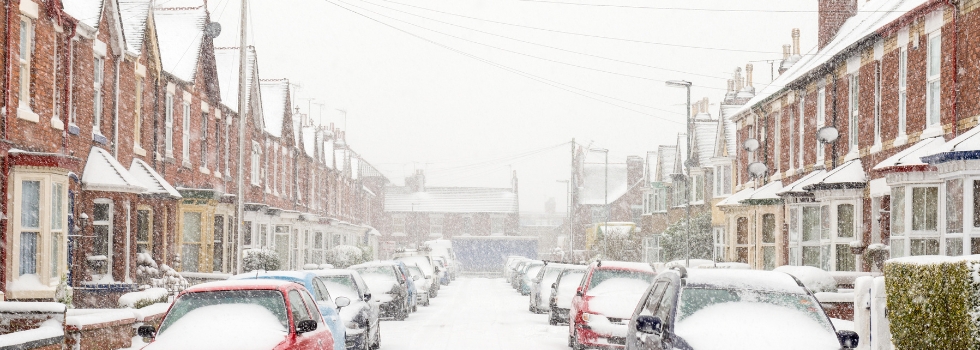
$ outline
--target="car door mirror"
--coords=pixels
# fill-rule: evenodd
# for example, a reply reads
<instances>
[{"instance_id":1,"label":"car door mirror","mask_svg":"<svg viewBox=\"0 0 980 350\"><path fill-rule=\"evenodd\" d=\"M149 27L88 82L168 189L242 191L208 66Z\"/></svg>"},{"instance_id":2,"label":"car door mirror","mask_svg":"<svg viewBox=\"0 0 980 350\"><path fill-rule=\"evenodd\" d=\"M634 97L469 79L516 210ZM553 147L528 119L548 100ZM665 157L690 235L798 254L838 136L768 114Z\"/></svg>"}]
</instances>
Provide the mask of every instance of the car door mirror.
<instances>
[{"instance_id":1,"label":"car door mirror","mask_svg":"<svg viewBox=\"0 0 980 350\"><path fill-rule=\"evenodd\" d=\"M364 293L363 295L364 301L370 301L372 297L372 294L370 293Z\"/></svg>"},{"instance_id":2,"label":"car door mirror","mask_svg":"<svg viewBox=\"0 0 980 350\"><path fill-rule=\"evenodd\" d=\"M659 335L662 331L663 322L661 318L657 316L643 315L636 318L636 330L646 334Z\"/></svg>"},{"instance_id":3,"label":"car door mirror","mask_svg":"<svg viewBox=\"0 0 980 350\"><path fill-rule=\"evenodd\" d=\"M342 308L350 305L351 301L349 298L342 296L335 298L335 303L338 308Z\"/></svg>"},{"instance_id":4,"label":"car door mirror","mask_svg":"<svg viewBox=\"0 0 980 350\"><path fill-rule=\"evenodd\" d=\"M427 275L426 274L425 279L431 279L431 275Z\"/></svg>"},{"instance_id":5,"label":"car door mirror","mask_svg":"<svg viewBox=\"0 0 980 350\"><path fill-rule=\"evenodd\" d=\"M552 289L557 289L557 283L553 283L551 286Z\"/></svg>"},{"instance_id":6,"label":"car door mirror","mask_svg":"<svg viewBox=\"0 0 980 350\"><path fill-rule=\"evenodd\" d=\"M152 325L143 325L138 328L137 332L140 337L145 338L155 338L155 335L156 331L154 326Z\"/></svg>"},{"instance_id":7,"label":"car door mirror","mask_svg":"<svg viewBox=\"0 0 980 350\"><path fill-rule=\"evenodd\" d=\"M421 278L417 275L413 275L412 278L413 281L416 281L420 279Z\"/></svg>"},{"instance_id":8,"label":"car door mirror","mask_svg":"<svg viewBox=\"0 0 980 350\"><path fill-rule=\"evenodd\" d=\"M837 336L841 345L843 349L854 349L858 347L859 341L859 336L856 332L848 330L841 330L837 332Z\"/></svg>"},{"instance_id":9,"label":"car door mirror","mask_svg":"<svg viewBox=\"0 0 980 350\"><path fill-rule=\"evenodd\" d=\"M584 296L584 295L583 291L581 287L578 287L576 290L576 296Z\"/></svg>"},{"instance_id":10,"label":"car door mirror","mask_svg":"<svg viewBox=\"0 0 980 350\"><path fill-rule=\"evenodd\" d=\"M309 332L316 330L318 326L316 320L302 320L297 323L296 330L296 334L301 334Z\"/></svg>"}]
</instances>

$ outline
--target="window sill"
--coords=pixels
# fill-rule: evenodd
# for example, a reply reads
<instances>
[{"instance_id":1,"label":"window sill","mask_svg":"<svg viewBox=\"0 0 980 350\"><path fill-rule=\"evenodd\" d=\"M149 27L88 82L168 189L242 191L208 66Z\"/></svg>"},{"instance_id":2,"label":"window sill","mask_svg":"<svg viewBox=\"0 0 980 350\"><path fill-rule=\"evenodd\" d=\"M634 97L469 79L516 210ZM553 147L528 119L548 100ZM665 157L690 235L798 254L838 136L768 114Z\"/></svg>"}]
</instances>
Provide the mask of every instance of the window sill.
<instances>
[{"instance_id":1,"label":"window sill","mask_svg":"<svg viewBox=\"0 0 980 350\"><path fill-rule=\"evenodd\" d=\"M938 136L943 135L943 129L941 125L937 124L935 125L931 125L924 130L920 136L920 140L923 139L934 137Z\"/></svg>"},{"instance_id":2,"label":"window sill","mask_svg":"<svg viewBox=\"0 0 980 350\"><path fill-rule=\"evenodd\" d=\"M876 141L869 150L869 152L873 154L882 151L882 145L880 141L881 140L876 140Z\"/></svg>"},{"instance_id":3,"label":"window sill","mask_svg":"<svg viewBox=\"0 0 980 350\"><path fill-rule=\"evenodd\" d=\"M206 174L211 174L210 170L205 167L200 167L199 170L201 173Z\"/></svg>"},{"instance_id":4,"label":"window sill","mask_svg":"<svg viewBox=\"0 0 980 350\"><path fill-rule=\"evenodd\" d=\"M192 164L185 160L185 161L182 162L182 166L189 169L192 168Z\"/></svg>"},{"instance_id":5,"label":"window sill","mask_svg":"<svg viewBox=\"0 0 980 350\"><path fill-rule=\"evenodd\" d=\"M856 159L859 157L859 153L856 148L846 154L844 158L844 161L849 161L855 159Z\"/></svg>"},{"instance_id":6,"label":"window sill","mask_svg":"<svg viewBox=\"0 0 980 350\"><path fill-rule=\"evenodd\" d=\"M904 145L908 142L908 138L907 135L899 135L893 142L892 147L896 147Z\"/></svg>"},{"instance_id":7,"label":"window sill","mask_svg":"<svg viewBox=\"0 0 980 350\"><path fill-rule=\"evenodd\" d=\"M17 115L18 119L20 119L36 123L40 122L39 121L39 115L34 112L28 108L24 108L23 106L19 106L17 110Z\"/></svg>"},{"instance_id":8,"label":"window sill","mask_svg":"<svg viewBox=\"0 0 980 350\"><path fill-rule=\"evenodd\" d=\"M107 145L108 141L109 140L98 131L97 130L93 132L92 139L96 142L103 145Z\"/></svg>"},{"instance_id":9,"label":"window sill","mask_svg":"<svg viewBox=\"0 0 980 350\"><path fill-rule=\"evenodd\" d=\"M51 120L51 126L53 129L60 130L64 130L65 125L64 124L60 119L56 117L52 117Z\"/></svg>"},{"instance_id":10,"label":"window sill","mask_svg":"<svg viewBox=\"0 0 980 350\"><path fill-rule=\"evenodd\" d=\"M68 133L72 135L76 135L76 136L80 134L80 129L76 124L69 122L68 127Z\"/></svg>"},{"instance_id":11,"label":"window sill","mask_svg":"<svg viewBox=\"0 0 980 350\"><path fill-rule=\"evenodd\" d=\"M222 179L222 173L218 171L214 171L213 174L216 178Z\"/></svg>"},{"instance_id":12,"label":"window sill","mask_svg":"<svg viewBox=\"0 0 980 350\"><path fill-rule=\"evenodd\" d=\"M134 153L140 156L146 156L147 152L146 150L142 148L139 144L134 144Z\"/></svg>"},{"instance_id":13,"label":"window sill","mask_svg":"<svg viewBox=\"0 0 980 350\"><path fill-rule=\"evenodd\" d=\"M166 155L163 160L164 163L170 163L172 164L176 162L172 155Z\"/></svg>"}]
</instances>

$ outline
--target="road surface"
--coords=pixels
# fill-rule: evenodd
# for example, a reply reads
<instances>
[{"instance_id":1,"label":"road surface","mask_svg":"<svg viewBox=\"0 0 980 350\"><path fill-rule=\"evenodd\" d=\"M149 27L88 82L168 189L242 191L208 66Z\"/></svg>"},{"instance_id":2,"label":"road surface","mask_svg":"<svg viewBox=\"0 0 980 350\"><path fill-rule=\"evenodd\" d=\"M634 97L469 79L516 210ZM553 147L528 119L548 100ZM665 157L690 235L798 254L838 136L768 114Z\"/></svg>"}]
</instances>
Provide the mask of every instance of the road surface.
<instances>
[{"instance_id":1,"label":"road surface","mask_svg":"<svg viewBox=\"0 0 980 350\"><path fill-rule=\"evenodd\" d=\"M432 299L431 305L427 307L419 306L419 310L404 321L385 320L381 322L381 350L410 350L419 349L444 350L470 349L475 350L490 349L567 350L567 326L548 326L547 314L533 314L528 311L528 296L522 296L500 278L468 278L460 277L449 286L443 286L437 298Z\"/></svg>"}]
</instances>

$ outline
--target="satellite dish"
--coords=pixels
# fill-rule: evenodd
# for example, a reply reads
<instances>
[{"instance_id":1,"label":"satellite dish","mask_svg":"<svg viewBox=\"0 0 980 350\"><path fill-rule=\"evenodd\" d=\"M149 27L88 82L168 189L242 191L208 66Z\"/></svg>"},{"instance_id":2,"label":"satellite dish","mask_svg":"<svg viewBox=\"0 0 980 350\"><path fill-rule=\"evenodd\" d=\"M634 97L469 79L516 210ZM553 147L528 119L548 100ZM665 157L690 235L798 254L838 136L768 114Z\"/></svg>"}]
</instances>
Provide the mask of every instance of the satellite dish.
<instances>
[{"instance_id":1,"label":"satellite dish","mask_svg":"<svg viewBox=\"0 0 980 350\"><path fill-rule=\"evenodd\" d=\"M818 141L822 143L832 143L838 139L839 133L838 129L832 126L827 126L820 128L817 132L816 136Z\"/></svg>"},{"instance_id":2,"label":"satellite dish","mask_svg":"<svg viewBox=\"0 0 980 350\"><path fill-rule=\"evenodd\" d=\"M746 151L753 152L757 150L760 146L760 144L758 140L754 138L748 138L750 139L746 139L743 143L743 147Z\"/></svg>"},{"instance_id":3,"label":"satellite dish","mask_svg":"<svg viewBox=\"0 0 980 350\"><path fill-rule=\"evenodd\" d=\"M206 36L210 38L215 38L219 36L221 32L221 27L220 23L216 22L211 22L205 27L204 31Z\"/></svg>"},{"instance_id":4,"label":"satellite dish","mask_svg":"<svg viewBox=\"0 0 980 350\"><path fill-rule=\"evenodd\" d=\"M754 162L748 165L748 171L750 175L756 178L764 176L768 169L766 165L760 162Z\"/></svg>"}]
</instances>

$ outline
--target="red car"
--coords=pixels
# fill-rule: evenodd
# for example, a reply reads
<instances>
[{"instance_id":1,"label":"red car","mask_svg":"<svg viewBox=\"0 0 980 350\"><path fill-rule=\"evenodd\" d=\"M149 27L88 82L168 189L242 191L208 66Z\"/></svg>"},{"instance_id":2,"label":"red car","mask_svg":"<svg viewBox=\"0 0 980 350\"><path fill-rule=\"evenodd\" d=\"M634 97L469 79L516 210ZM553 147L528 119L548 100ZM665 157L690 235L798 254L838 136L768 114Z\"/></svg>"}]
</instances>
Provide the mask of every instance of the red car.
<instances>
[{"instance_id":1,"label":"red car","mask_svg":"<svg viewBox=\"0 0 980 350\"><path fill-rule=\"evenodd\" d=\"M179 294L163 319L158 330L150 325L141 326L137 333L144 338L151 338L152 342L144 348L149 350L164 349L308 349L327 350L333 347L333 338L309 292L302 286L293 282L277 280L236 280L201 284L192 287Z\"/></svg>"},{"instance_id":2,"label":"red car","mask_svg":"<svg viewBox=\"0 0 980 350\"><path fill-rule=\"evenodd\" d=\"M656 276L654 269L648 264L642 263L611 261L596 261L589 266L571 302L568 345L576 350L587 348L622 349L625 345L628 324L636 305Z\"/></svg>"}]
</instances>

